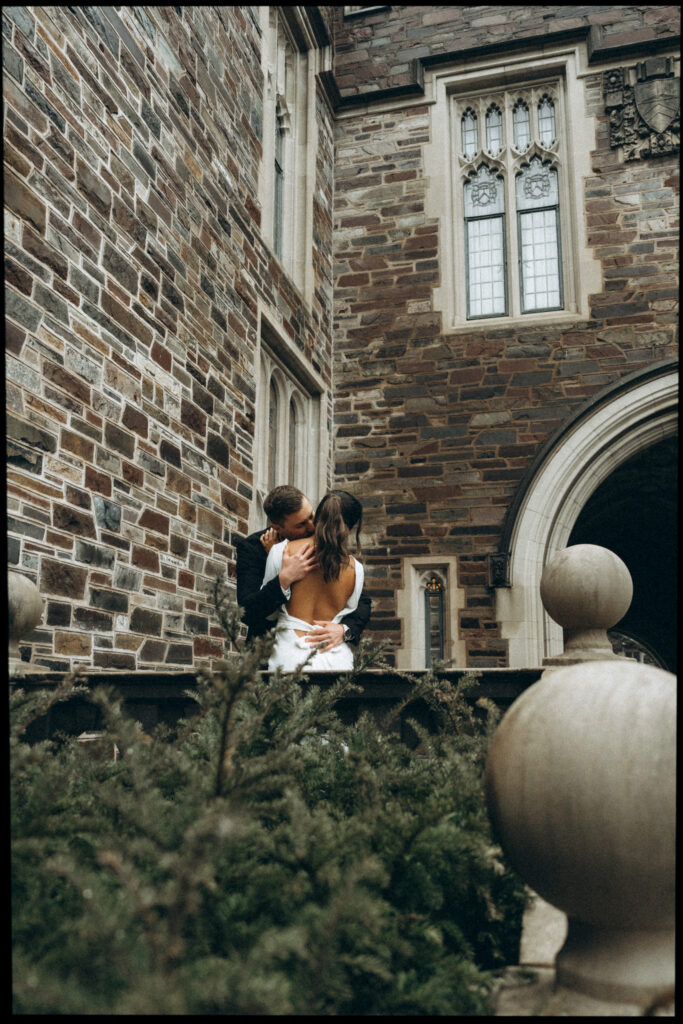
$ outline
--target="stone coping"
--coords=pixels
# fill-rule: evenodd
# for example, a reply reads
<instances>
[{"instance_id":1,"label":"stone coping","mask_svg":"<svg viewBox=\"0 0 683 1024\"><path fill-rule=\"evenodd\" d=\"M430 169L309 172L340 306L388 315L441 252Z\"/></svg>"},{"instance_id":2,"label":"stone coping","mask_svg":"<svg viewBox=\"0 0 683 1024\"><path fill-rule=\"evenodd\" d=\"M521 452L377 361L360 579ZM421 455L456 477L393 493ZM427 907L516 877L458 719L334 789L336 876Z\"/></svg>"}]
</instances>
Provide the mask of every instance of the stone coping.
<instances>
[{"instance_id":1,"label":"stone coping","mask_svg":"<svg viewBox=\"0 0 683 1024\"><path fill-rule=\"evenodd\" d=\"M113 686L130 698L153 699L181 697L186 689L194 689L199 671L177 670L162 671L156 670L111 670L86 667L76 673L79 684L89 686L101 684ZM486 696L503 705L507 705L529 686L540 678L543 668L516 668L467 668L447 670L437 675L454 683L468 674L476 675L478 682L474 697ZM358 673L354 678L354 683L361 687L361 693L349 695L348 699L377 697L386 699L403 698L410 692L411 678L419 679L427 674L427 670L413 670L409 672L370 669ZM28 666L21 674L10 673L10 685L17 689L56 689L69 674L64 672L44 671L31 672ZM333 672L310 672L303 679L310 684L324 687L332 685L337 677Z\"/></svg>"}]
</instances>

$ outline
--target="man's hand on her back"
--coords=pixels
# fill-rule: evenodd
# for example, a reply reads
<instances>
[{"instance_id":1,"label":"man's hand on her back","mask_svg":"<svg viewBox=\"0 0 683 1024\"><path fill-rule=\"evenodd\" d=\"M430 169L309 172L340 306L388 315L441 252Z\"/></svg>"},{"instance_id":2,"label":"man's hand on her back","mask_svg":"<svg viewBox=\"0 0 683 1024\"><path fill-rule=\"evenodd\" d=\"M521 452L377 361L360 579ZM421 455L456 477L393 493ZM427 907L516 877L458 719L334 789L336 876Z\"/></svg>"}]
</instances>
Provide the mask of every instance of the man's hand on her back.
<instances>
[{"instance_id":1,"label":"man's hand on her back","mask_svg":"<svg viewBox=\"0 0 683 1024\"><path fill-rule=\"evenodd\" d=\"M280 586L286 591L291 585L306 576L317 564L313 543L302 545L296 552L291 553L287 544L283 551L282 566L279 574Z\"/></svg>"}]
</instances>

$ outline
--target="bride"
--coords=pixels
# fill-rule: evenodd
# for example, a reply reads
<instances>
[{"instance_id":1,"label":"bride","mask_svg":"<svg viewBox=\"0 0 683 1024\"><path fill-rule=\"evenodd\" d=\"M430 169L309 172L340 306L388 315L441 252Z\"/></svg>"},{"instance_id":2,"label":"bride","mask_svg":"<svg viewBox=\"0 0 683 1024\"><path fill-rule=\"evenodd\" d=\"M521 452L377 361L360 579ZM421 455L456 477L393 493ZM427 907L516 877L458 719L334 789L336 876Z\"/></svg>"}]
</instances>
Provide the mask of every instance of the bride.
<instances>
[{"instance_id":1,"label":"bride","mask_svg":"<svg viewBox=\"0 0 683 1024\"><path fill-rule=\"evenodd\" d=\"M266 564L263 586L280 573L285 546L292 553L307 545L312 546L317 558L317 566L304 577L291 585L291 599L273 616L275 627L275 644L267 668L272 671L278 667L291 671L304 662L311 654L311 641L305 637L318 623L329 621L339 622L343 617L356 609L363 587L364 572L361 563L348 552L349 533L355 526L357 554L362 520L362 507L359 501L346 491L330 491L320 502L315 513L313 537L281 542L271 547ZM329 650L317 650L306 666L309 671L347 671L353 668L353 651L345 642Z\"/></svg>"}]
</instances>

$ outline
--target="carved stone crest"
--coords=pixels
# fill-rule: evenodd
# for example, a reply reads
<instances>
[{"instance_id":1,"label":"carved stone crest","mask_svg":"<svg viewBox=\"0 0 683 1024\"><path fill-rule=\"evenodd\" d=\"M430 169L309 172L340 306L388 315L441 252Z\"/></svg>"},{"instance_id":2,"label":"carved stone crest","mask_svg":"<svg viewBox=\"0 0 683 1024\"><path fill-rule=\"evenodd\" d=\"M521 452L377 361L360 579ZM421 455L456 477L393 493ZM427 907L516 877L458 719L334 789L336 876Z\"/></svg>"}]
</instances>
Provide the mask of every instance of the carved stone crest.
<instances>
[{"instance_id":1,"label":"carved stone crest","mask_svg":"<svg viewBox=\"0 0 683 1024\"><path fill-rule=\"evenodd\" d=\"M658 133L662 133L672 122L678 113L680 106L680 80L675 78L666 79L661 78L637 82L634 88L634 99L637 111L648 126Z\"/></svg>"},{"instance_id":2,"label":"carved stone crest","mask_svg":"<svg viewBox=\"0 0 683 1024\"><path fill-rule=\"evenodd\" d=\"M610 118L610 148L622 148L627 161L658 155L669 155L680 149L680 77L674 77L672 58L656 57L645 60L632 68L616 68L604 73L603 78L606 111Z\"/></svg>"}]
</instances>

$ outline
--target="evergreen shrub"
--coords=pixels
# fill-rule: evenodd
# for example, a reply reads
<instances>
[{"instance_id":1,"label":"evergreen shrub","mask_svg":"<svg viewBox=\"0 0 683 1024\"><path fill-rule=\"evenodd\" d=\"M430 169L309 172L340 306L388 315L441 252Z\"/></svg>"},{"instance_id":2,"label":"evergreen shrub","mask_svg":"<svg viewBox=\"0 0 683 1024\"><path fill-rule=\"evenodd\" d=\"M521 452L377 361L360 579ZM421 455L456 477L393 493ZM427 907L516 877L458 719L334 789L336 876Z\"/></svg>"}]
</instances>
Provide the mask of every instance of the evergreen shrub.
<instances>
[{"instance_id":1,"label":"evergreen shrub","mask_svg":"<svg viewBox=\"0 0 683 1024\"><path fill-rule=\"evenodd\" d=\"M272 641L268 638L226 661L221 671L198 677L196 716L182 722L176 735L160 728L150 735L124 714L112 691L79 687L70 679L54 694L12 694L11 763L13 987L15 1014L69 1014L490 1015L492 984L503 966L517 960L525 895L522 882L506 867L490 833L483 792L483 762L494 715L478 716L463 690L433 675L417 686L441 721L430 735L413 722L422 744L414 753L366 714L354 725L342 725L334 710L335 701L355 685L347 676L324 691L307 683L301 671L263 676L257 671ZM25 728L53 702L85 691L99 706L105 723L98 745L63 737L28 745ZM221 604L222 624L235 640L238 615ZM364 644L361 667L377 661L378 651Z\"/></svg>"}]
</instances>

